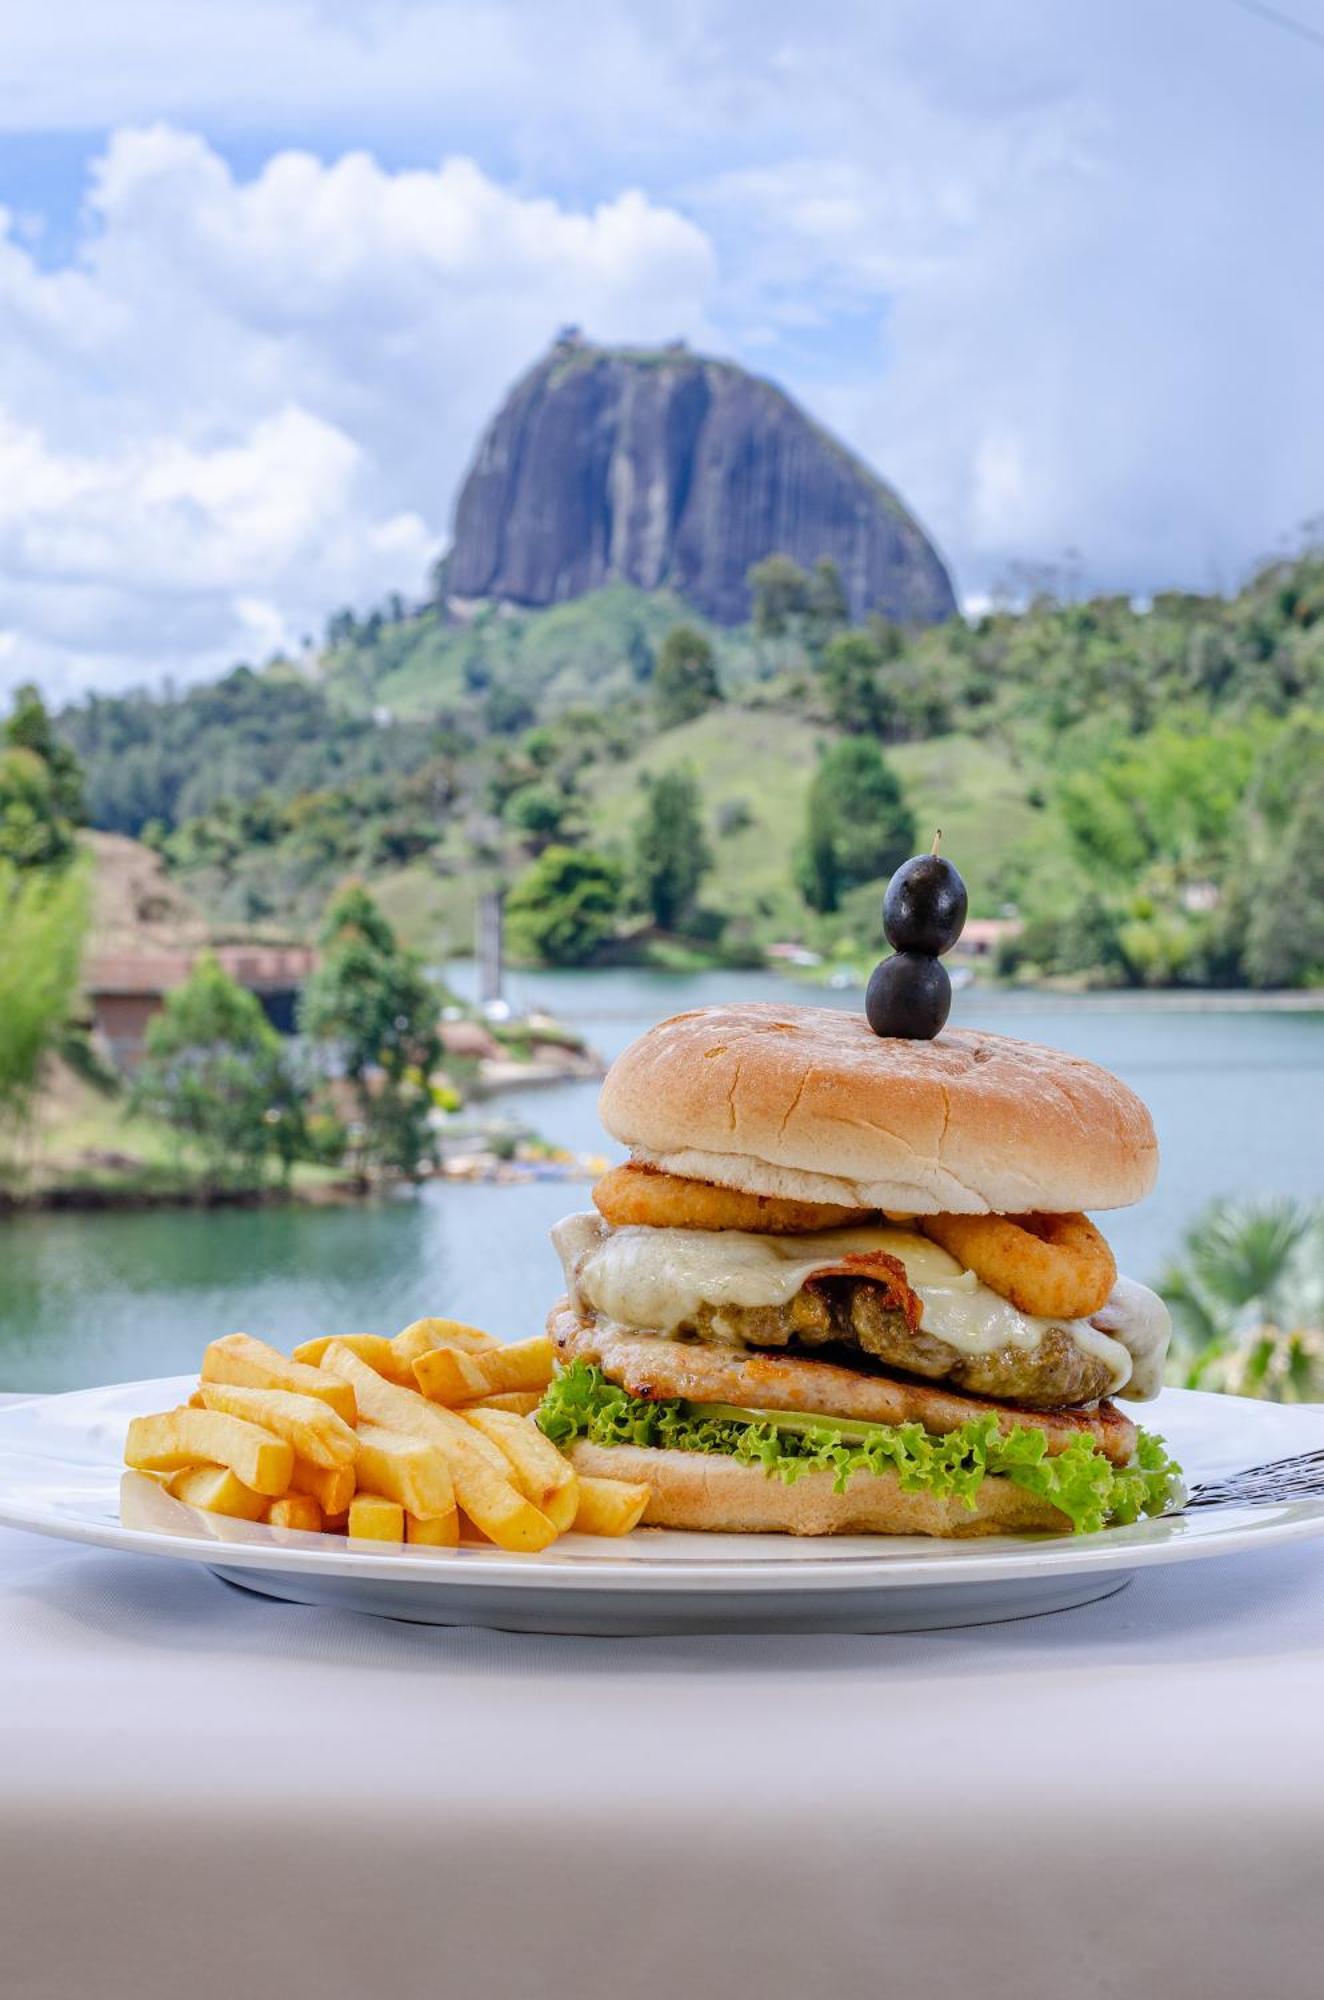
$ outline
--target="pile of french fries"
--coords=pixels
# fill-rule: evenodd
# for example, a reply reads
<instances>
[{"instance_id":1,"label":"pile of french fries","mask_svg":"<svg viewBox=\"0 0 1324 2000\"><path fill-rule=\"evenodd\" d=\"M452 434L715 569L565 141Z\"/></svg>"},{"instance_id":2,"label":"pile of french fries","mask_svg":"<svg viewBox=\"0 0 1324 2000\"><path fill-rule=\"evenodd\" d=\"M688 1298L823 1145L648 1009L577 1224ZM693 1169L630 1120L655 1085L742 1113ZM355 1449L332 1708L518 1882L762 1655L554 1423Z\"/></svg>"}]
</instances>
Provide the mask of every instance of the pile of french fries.
<instances>
[{"instance_id":1,"label":"pile of french fries","mask_svg":"<svg viewBox=\"0 0 1324 2000\"><path fill-rule=\"evenodd\" d=\"M172 1496L194 1508L287 1530L346 1534L351 1542L389 1542L448 1548L473 1539L516 1552L536 1553L568 1530L619 1537L636 1526L650 1497L647 1485L580 1476L531 1418L552 1375L552 1344L543 1336L504 1346L475 1328L445 1319L422 1319L391 1339L373 1335L317 1338L296 1348L291 1358L244 1332L214 1340L205 1351L198 1388L185 1406L130 1422L125 1464L160 1481Z\"/></svg>"}]
</instances>

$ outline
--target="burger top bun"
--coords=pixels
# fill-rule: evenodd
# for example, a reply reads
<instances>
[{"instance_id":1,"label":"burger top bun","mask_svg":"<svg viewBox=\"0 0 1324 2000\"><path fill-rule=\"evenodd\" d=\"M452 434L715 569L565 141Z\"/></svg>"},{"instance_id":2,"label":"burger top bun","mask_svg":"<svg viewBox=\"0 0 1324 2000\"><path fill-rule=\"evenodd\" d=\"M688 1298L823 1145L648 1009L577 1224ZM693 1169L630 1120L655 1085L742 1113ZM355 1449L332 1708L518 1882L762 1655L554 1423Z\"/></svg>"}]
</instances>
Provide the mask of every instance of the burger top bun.
<instances>
[{"instance_id":1,"label":"burger top bun","mask_svg":"<svg viewBox=\"0 0 1324 2000\"><path fill-rule=\"evenodd\" d=\"M1141 1199L1154 1185L1159 1155L1152 1122L1141 1100L1115 1076L1081 1058L979 1029L948 1029L932 1041L880 1038L853 1011L752 1003L684 1012L648 1030L615 1060L602 1087L602 1124L642 1162L679 1175L761 1193L913 1214L1066 1212L1121 1207Z\"/></svg>"}]
</instances>

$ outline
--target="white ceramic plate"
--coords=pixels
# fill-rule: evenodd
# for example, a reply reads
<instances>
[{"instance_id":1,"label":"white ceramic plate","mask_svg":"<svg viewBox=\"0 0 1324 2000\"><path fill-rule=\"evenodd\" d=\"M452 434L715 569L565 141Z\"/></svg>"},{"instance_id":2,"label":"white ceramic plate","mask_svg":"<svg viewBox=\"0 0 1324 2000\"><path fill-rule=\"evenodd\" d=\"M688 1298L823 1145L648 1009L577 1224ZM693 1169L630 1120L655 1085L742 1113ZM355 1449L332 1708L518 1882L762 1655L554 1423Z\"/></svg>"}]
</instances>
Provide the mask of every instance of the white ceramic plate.
<instances>
[{"instance_id":1,"label":"white ceramic plate","mask_svg":"<svg viewBox=\"0 0 1324 2000\"><path fill-rule=\"evenodd\" d=\"M342 1607L418 1621L564 1633L639 1633L756 1630L883 1631L971 1624L1066 1608L1112 1594L1142 1567L1239 1552L1324 1532L1324 1498L1210 1509L1083 1537L992 1538L950 1543L921 1538L734 1536L640 1530L621 1541L567 1535L539 1556L512 1555L486 1548L348 1547L341 1538L272 1529L201 1514L168 1497L156 1483L121 1468L128 1418L186 1400L195 1378L183 1376L53 1396L0 1409L0 1523L107 1548L203 1563L227 1581L276 1598ZM1192 1484L1324 1445L1324 1409L1294 1408L1172 1390L1142 1413L1148 1427L1163 1432Z\"/></svg>"}]
</instances>

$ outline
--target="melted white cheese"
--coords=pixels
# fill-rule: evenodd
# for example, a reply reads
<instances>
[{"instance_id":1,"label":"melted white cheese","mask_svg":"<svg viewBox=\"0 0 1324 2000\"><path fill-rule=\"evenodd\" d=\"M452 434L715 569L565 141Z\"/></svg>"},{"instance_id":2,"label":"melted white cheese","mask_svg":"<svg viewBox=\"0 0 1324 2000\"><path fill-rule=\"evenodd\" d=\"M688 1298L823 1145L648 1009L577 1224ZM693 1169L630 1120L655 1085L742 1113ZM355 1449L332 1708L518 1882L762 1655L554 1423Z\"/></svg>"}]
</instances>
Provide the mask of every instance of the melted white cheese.
<instances>
[{"instance_id":1,"label":"melted white cheese","mask_svg":"<svg viewBox=\"0 0 1324 2000\"><path fill-rule=\"evenodd\" d=\"M1171 1319L1163 1299L1141 1283L1120 1276L1105 1306L1093 1316L1091 1324L1126 1347L1132 1358L1132 1374L1122 1393L1128 1400L1147 1401L1157 1397L1162 1387L1166 1357L1171 1334Z\"/></svg>"},{"instance_id":2,"label":"melted white cheese","mask_svg":"<svg viewBox=\"0 0 1324 2000\"><path fill-rule=\"evenodd\" d=\"M694 1319L703 1304L717 1309L716 1330L722 1333L721 1307L785 1306L821 1267L860 1252L882 1251L898 1259L922 1305L922 1328L966 1355L982 1355L1009 1346L1037 1349L1050 1326L1063 1326L1083 1351L1104 1361L1112 1374L1108 1394L1126 1389L1139 1399L1156 1394L1162 1367L1153 1323L1128 1296L1105 1328L1085 1320L1055 1321L1024 1315L929 1239L902 1227L871 1226L784 1237L637 1226L610 1229L595 1215L570 1216L552 1232L573 1297L606 1320L640 1331L668 1335ZM1144 1359L1144 1380L1135 1379L1131 1339Z\"/></svg>"}]
</instances>

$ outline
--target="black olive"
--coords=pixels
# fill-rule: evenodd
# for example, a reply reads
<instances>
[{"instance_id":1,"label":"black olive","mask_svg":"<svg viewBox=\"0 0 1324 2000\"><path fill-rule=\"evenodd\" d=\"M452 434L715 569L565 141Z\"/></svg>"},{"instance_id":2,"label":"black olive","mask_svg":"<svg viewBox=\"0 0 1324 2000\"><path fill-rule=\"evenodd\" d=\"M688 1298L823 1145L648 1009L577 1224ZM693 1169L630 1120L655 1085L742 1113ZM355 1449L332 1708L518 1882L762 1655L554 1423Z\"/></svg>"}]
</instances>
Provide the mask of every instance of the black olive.
<instances>
[{"instance_id":1,"label":"black olive","mask_svg":"<svg viewBox=\"0 0 1324 2000\"><path fill-rule=\"evenodd\" d=\"M934 1039L945 1024L951 1007L952 988L945 968L936 957L906 952L884 959L875 967L866 991L865 1010L870 1027L878 1036L919 1040Z\"/></svg>"},{"instance_id":2,"label":"black olive","mask_svg":"<svg viewBox=\"0 0 1324 2000\"><path fill-rule=\"evenodd\" d=\"M950 949L958 938L966 920L968 901L966 886L953 864L937 853L915 855L896 870L889 883L883 905L883 926L887 938L897 952L937 955Z\"/></svg>"}]
</instances>

